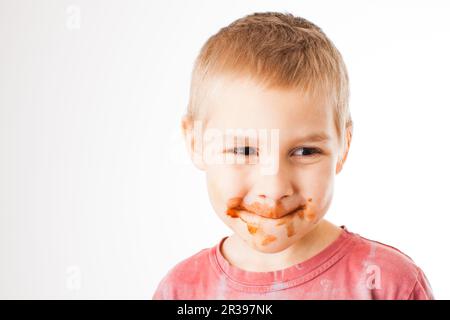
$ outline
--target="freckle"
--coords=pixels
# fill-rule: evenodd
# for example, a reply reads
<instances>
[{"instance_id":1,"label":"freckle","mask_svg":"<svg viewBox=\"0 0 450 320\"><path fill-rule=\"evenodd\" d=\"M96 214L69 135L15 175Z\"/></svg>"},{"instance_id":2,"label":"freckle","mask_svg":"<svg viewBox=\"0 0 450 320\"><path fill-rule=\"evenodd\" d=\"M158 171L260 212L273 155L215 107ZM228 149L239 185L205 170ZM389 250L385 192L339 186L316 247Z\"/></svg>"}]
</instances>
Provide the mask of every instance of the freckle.
<instances>
[{"instance_id":1,"label":"freckle","mask_svg":"<svg viewBox=\"0 0 450 320\"><path fill-rule=\"evenodd\" d=\"M261 244L264 246L267 245L272 242L276 240L276 237L272 235L267 235L264 240L263 240Z\"/></svg>"},{"instance_id":2,"label":"freckle","mask_svg":"<svg viewBox=\"0 0 450 320\"><path fill-rule=\"evenodd\" d=\"M312 198L310 198L309 197L308 202L312 202Z\"/></svg>"},{"instance_id":3,"label":"freckle","mask_svg":"<svg viewBox=\"0 0 450 320\"><path fill-rule=\"evenodd\" d=\"M295 232L294 226L292 221L286 226L287 236L289 237L293 236Z\"/></svg>"}]
</instances>

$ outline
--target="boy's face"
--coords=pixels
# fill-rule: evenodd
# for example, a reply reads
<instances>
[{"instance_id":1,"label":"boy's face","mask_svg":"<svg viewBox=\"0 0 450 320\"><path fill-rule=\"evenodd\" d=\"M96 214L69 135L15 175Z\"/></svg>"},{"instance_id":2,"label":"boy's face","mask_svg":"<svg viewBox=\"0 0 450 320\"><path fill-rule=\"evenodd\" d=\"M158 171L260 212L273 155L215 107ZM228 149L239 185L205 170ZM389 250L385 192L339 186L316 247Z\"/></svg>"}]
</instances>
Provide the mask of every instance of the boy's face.
<instances>
[{"instance_id":1,"label":"boy's face","mask_svg":"<svg viewBox=\"0 0 450 320\"><path fill-rule=\"evenodd\" d=\"M222 77L214 91L204 100L204 107L208 108L206 123L202 122L205 135L192 139L192 134L187 142L189 148L194 143L202 143L201 160L196 160L196 165L206 173L208 192L213 208L222 220L239 236L253 248L261 252L278 252L287 248L315 228L327 211L332 200L334 177L341 169L350 145L351 131L346 132L347 141L341 150L334 122L334 114L332 106L323 98L308 98L297 90L264 89L253 82L242 79L234 80ZM233 140L235 135L250 138ZM189 125L183 123L184 129Z\"/></svg>"}]
</instances>

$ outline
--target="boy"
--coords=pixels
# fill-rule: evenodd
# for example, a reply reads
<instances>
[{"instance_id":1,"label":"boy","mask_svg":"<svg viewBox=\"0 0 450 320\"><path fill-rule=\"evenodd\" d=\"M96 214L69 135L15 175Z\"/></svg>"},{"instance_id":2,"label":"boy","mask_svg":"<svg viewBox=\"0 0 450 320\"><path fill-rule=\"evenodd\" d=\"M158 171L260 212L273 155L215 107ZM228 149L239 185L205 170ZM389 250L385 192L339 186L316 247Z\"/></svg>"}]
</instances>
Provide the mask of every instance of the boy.
<instances>
[{"instance_id":1,"label":"boy","mask_svg":"<svg viewBox=\"0 0 450 320\"><path fill-rule=\"evenodd\" d=\"M216 214L234 231L232 235L224 238L212 248L204 249L175 266L160 283L153 299L434 299L430 285L423 271L405 254L393 247L364 238L342 226L337 226L323 218L331 204L334 176L341 171L350 147L353 126L348 105L349 92L347 71L341 55L321 29L307 20L288 14L268 12L252 14L237 20L210 38L203 47L194 66L188 110L182 121L182 128L193 163L206 174L209 197Z\"/></svg>"}]
</instances>

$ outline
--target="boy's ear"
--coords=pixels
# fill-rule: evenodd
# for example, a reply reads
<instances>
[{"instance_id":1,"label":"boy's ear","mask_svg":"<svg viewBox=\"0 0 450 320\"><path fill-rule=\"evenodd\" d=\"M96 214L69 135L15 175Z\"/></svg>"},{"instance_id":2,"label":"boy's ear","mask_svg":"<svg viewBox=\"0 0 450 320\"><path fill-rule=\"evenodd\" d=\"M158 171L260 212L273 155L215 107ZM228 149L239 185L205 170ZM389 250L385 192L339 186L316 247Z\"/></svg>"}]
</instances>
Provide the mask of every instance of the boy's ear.
<instances>
[{"instance_id":1,"label":"boy's ear","mask_svg":"<svg viewBox=\"0 0 450 320\"><path fill-rule=\"evenodd\" d=\"M195 130L197 129L194 125L193 119L187 115L183 115L181 122L181 127L187 150L190 157L195 166L200 170L205 171L205 166L202 155L203 154L202 149L202 139L201 134L202 130Z\"/></svg>"},{"instance_id":2,"label":"boy's ear","mask_svg":"<svg viewBox=\"0 0 450 320\"><path fill-rule=\"evenodd\" d=\"M349 150L352 138L353 129L353 125L348 125L350 126L347 126L345 134L344 151L343 149L342 157L339 157L338 162L336 166L336 174L339 174L341 171L346 160Z\"/></svg>"}]
</instances>

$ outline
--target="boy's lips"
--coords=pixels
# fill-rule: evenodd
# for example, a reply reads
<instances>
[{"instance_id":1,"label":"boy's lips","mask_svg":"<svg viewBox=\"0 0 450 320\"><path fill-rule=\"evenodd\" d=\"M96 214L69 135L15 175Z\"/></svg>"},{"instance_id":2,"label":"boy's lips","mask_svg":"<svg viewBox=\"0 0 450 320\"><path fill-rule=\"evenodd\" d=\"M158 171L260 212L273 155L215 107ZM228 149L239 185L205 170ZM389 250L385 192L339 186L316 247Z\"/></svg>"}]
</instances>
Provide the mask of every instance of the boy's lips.
<instances>
[{"instance_id":1,"label":"boy's lips","mask_svg":"<svg viewBox=\"0 0 450 320\"><path fill-rule=\"evenodd\" d=\"M249 234L254 235L258 234L266 235L261 245L266 245L276 240L279 235L279 230L276 236L273 234L268 234L263 230L264 226L269 227L269 230L274 230L273 227L277 228L283 226L285 227L287 238L291 237L295 235L296 231L294 220L297 216L301 219L310 222L314 221L317 217L314 209L312 206L312 198L308 198L307 203L299 205L293 209L288 211L278 204L274 208L271 206L265 206L260 203L244 204L243 205L239 198L232 198L227 202L228 207L226 214L232 218L237 218L243 221L247 226Z\"/></svg>"},{"instance_id":2,"label":"boy's lips","mask_svg":"<svg viewBox=\"0 0 450 320\"><path fill-rule=\"evenodd\" d=\"M305 205L300 205L298 206L292 210L288 211L282 210L284 211L258 211L250 209L251 210L245 209L244 211L251 214L270 219L279 219L287 217L298 213L298 211L304 210L306 207Z\"/></svg>"},{"instance_id":3,"label":"boy's lips","mask_svg":"<svg viewBox=\"0 0 450 320\"><path fill-rule=\"evenodd\" d=\"M277 205L274 207L269 207L257 202L251 204L241 203L227 210L227 215L234 217L238 217L240 212L258 216L270 219L278 219L292 215L296 214L300 211L305 210L306 206L305 204L301 204L296 207L292 210L286 211L283 206Z\"/></svg>"}]
</instances>

